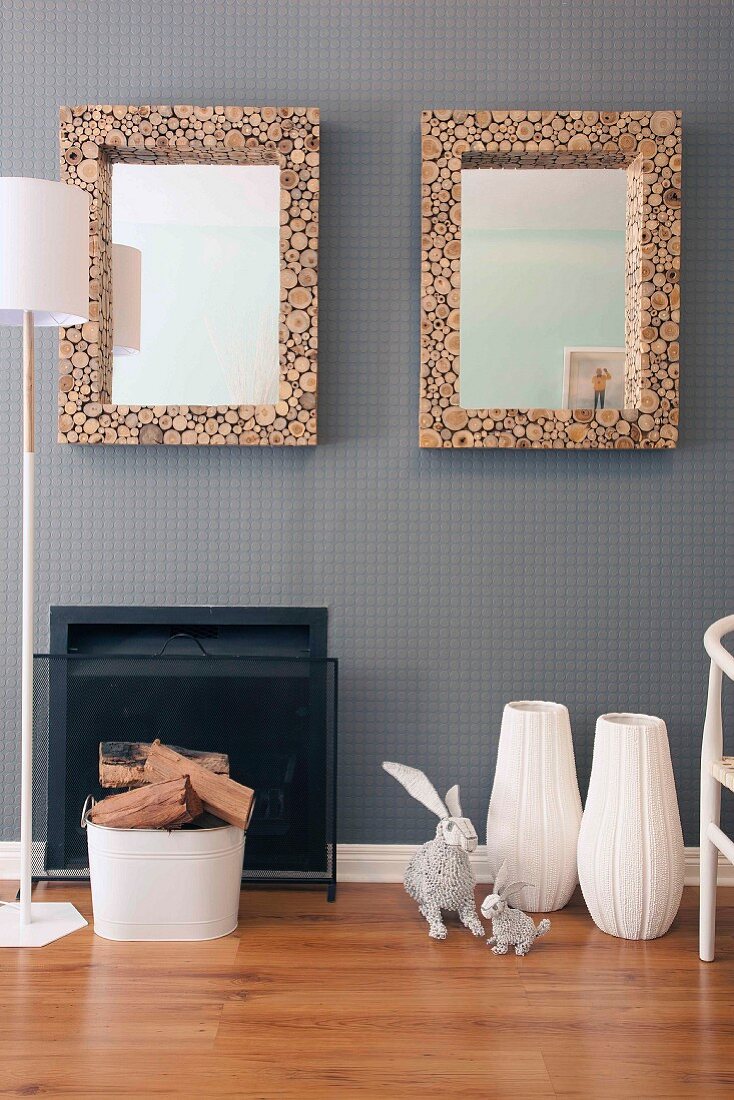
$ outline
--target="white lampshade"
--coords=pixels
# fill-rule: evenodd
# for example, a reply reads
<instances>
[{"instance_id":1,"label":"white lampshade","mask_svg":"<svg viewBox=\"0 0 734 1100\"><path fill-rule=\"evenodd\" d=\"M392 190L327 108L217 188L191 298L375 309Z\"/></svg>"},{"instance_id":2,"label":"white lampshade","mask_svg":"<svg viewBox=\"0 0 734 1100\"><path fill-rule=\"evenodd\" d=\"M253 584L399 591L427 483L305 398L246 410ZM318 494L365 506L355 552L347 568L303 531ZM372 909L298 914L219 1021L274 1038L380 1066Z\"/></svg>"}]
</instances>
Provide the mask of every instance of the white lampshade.
<instances>
[{"instance_id":1,"label":"white lampshade","mask_svg":"<svg viewBox=\"0 0 734 1100\"><path fill-rule=\"evenodd\" d=\"M112 305L114 321L113 328L113 354L118 355L131 355L140 352L141 293L141 251L132 247L112 243Z\"/></svg>"},{"instance_id":2,"label":"white lampshade","mask_svg":"<svg viewBox=\"0 0 734 1100\"><path fill-rule=\"evenodd\" d=\"M89 201L87 194L75 186L52 181L22 177L0 177L0 325L22 325L24 311L32 311L34 324L42 326L72 325L86 321L89 315Z\"/></svg>"}]
</instances>

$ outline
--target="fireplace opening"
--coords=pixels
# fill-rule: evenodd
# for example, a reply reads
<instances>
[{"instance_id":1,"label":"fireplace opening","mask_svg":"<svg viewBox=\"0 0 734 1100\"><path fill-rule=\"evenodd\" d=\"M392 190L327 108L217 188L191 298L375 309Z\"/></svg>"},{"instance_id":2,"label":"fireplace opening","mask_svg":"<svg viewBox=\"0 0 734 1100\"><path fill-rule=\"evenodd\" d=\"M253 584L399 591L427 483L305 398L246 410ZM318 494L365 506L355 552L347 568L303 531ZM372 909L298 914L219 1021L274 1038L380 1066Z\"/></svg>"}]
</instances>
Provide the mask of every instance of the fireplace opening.
<instances>
[{"instance_id":1,"label":"fireplace opening","mask_svg":"<svg viewBox=\"0 0 734 1100\"><path fill-rule=\"evenodd\" d=\"M36 795L34 873L40 877L85 877L88 873L86 839L79 813L87 794L103 797L98 775L98 750L100 741L160 741L187 748L228 753L232 778L256 789L256 805L247 838L243 879L267 882L324 882L332 894L336 876L335 768L336 764L336 660L326 657L326 608L188 608L52 607L51 612L51 654L36 656Z\"/></svg>"}]
</instances>

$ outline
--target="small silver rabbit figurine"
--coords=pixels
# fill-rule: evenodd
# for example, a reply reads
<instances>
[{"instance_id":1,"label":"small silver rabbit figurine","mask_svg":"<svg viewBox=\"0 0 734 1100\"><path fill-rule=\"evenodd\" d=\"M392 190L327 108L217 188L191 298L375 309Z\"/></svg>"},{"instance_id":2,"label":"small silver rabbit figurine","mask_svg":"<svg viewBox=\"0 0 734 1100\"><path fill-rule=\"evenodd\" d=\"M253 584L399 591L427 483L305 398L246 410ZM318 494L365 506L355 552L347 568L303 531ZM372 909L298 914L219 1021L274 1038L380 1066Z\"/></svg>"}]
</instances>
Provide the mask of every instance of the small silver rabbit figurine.
<instances>
[{"instance_id":1,"label":"small silver rabbit figurine","mask_svg":"<svg viewBox=\"0 0 734 1100\"><path fill-rule=\"evenodd\" d=\"M481 906L482 916L491 919L493 935L487 942L495 955L507 954L509 947L514 947L516 956L524 956L529 952L536 939L546 934L552 928L549 919L542 919L537 926L529 916L521 910L510 907L508 898L530 884L520 881L508 882L507 864L505 860L497 874L493 894L487 896Z\"/></svg>"}]
</instances>

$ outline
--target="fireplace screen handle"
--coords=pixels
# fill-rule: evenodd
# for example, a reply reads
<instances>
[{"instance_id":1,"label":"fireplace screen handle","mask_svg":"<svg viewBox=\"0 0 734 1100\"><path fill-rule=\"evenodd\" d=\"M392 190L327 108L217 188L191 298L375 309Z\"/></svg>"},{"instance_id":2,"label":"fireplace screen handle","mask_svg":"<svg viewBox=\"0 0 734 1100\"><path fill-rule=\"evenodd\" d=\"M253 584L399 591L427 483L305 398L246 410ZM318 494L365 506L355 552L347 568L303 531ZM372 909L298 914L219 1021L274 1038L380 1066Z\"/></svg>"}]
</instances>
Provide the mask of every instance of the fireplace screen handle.
<instances>
[{"instance_id":1,"label":"fireplace screen handle","mask_svg":"<svg viewBox=\"0 0 734 1100\"><path fill-rule=\"evenodd\" d=\"M210 656L198 638L193 634L186 632L176 632L168 638L160 650L155 656L159 657L164 654L166 649L171 642L177 639L184 639L192 641L196 644L204 656Z\"/></svg>"}]
</instances>

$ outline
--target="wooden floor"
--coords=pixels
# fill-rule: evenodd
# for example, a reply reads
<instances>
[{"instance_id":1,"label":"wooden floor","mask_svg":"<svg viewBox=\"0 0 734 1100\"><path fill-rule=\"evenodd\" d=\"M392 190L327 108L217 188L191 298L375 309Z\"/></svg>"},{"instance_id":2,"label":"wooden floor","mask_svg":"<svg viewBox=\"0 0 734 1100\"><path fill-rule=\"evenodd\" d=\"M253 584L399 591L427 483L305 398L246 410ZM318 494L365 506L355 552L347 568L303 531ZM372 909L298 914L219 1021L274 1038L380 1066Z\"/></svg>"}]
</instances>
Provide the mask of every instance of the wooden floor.
<instances>
[{"instance_id":1,"label":"wooden floor","mask_svg":"<svg viewBox=\"0 0 734 1100\"><path fill-rule=\"evenodd\" d=\"M579 900L555 916L551 932L526 958L498 957L452 921L446 942L431 942L413 906L398 885L342 885L335 905L328 905L322 892L254 889L243 893L238 934L205 944L118 944L94 936L91 927L42 950L0 951L0 1096L139 1097L460 1097L494 1098L555 1097L734 1097L734 890L720 890L718 961L700 964L696 949L696 891L687 888L681 913L670 934L657 942L631 943L607 937L596 929ZM90 896L86 886L40 886L37 899L74 901L91 922Z\"/></svg>"}]
</instances>

